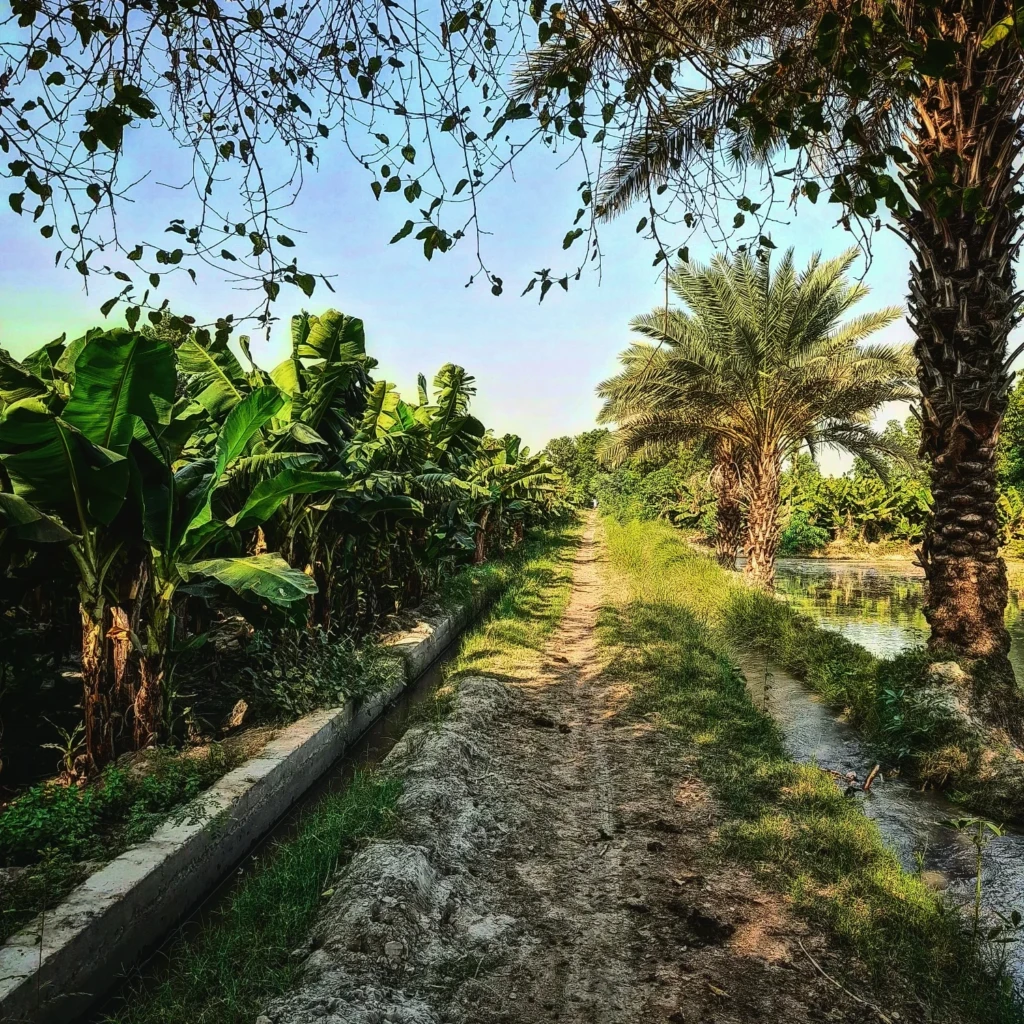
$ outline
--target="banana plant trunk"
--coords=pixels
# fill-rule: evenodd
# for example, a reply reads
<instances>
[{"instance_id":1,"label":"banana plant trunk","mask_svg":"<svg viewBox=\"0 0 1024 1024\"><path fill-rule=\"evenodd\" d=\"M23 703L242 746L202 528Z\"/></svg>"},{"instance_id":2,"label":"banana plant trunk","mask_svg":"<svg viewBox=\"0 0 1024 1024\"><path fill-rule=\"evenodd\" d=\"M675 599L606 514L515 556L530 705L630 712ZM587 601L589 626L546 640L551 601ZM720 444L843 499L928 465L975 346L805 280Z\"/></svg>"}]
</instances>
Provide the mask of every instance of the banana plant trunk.
<instances>
[{"instance_id":1,"label":"banana plant trunk","mask_svg":"<svg viewBox=\"0 0 1024 1024\"><path fill-rule=\"evenodd\" d=\"M145 648L139 660L138 682L133 701L133 738L136 749L143 749L160 739L164 727L165 684L168 672L168 663L174 648L173 620L174 587L168 587L157 596L153 606L152 620L148 627Z\"/></svg>"},{"instance_id":2,"label":"banana plant trunk","mask_svg":"<svg viewBox=\"0 0 1024 1024\"><path fill-rule=\"evenodd\" d=\"M80 608L82 633L81 648L82 703L85 732L84 738L87 767L91 770L102 768L115 757L114 709L109 678L106 633L106 609L104 599L83 593Z\"/></svg>"},{"instance_id":3,"label":"banana plant trunk","mask_svg":"<svg viewBox=\"0 0 1024 1024\"><path fill-rule=\"evenodd\" d=\"M491 507L487 506L483 511L476 528L475 541L474 564L481 564L486 560L487 532L488 521L490 517Z\"/></svg>"},{"instance_id":4,"label":"banana plant trunk","mask_svg":"<svg viewBox=\"0 0 1024 1024\"><path fill-rule=\"evenodd\" d=\"M722 444L716 453L716 463L711 474L711 482L716 498L716 525L715 536L717 561L724 567L734 570L743 530L742 490L740 473L731 446Z\"/></svg>"},{"instance_id":5,"label":"banana plant trunk","mask_svg":"<svg viewBox=\"0 0 1024 1024\"><path fill-rule=\"evenodd\" d=\"M781 457L776 447L770 447L752 458L747 471L748 501L745 577L756 586L769 589L773 586L776 557L780 541L779 509L780 491Z\"/></svg>"},{"instance_id":6,"label":"banana plant trunk","mask_svg":"<svg viewBox=\"0 0 1024 1024\"><path fill-rule=\"evenodd\" d=\"M969 24L966 44L974 50L957 85L929 79L917 103L917 125L913 148L919 171L906 177L919 206L902 223L913 252L908 318L915 335L922 410L922 453L929 458L934 510L923 540L920 559L926 575L926 616L931 627L930 648L939 653L970 659L984 659L966 698L985 723L1024 740L1024 700L1007 657L1010 643L1004 620L1008 591L1005 564L1000 556L997 516L996 449L1011 380L1007 363L1007 341L1019 301L1012 262L1020 246L1020 194L1014 169L1021 150L1020 125L1006 97L1020 77L1009 65L1021 59L1015 45L979 49L970 36L985 27ZM964 28L950 22L946 33L959 38ZM969 21L988 16L979 7ZM931 187L942 181L951 183L945 190Z\"/></svg>"}]
</instances>

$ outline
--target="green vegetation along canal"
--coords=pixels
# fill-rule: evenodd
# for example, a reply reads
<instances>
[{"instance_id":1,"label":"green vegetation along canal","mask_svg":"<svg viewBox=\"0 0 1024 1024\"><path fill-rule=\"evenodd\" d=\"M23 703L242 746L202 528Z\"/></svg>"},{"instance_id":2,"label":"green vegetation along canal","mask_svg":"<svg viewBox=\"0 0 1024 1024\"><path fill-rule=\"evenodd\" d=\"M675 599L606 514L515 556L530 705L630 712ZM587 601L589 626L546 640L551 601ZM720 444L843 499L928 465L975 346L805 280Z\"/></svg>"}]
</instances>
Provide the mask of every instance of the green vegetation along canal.
<instances>
[{"instance_id":1,"label":"green vegetation along canal","mask_svg":"<svg viewBox=\"0 0 1024 1024\"><path fill-rule=\"evenodd\" d=\"M955 903L971 913L975 881L975 852L968 840L942 823L966 812L935 792L922 792L898 778L888 778L883 771L866 795L859 787L875 764L870 750L851 727L839 719L813 693L785 671L754 656L743 658L743 667L756 701L762 702L781 725L793 756L842 775L855 772L858 786L849 793L863 805L908 869L919 869ZM825 628L833 629L880 657L889 657L925 641L928 628L923 615L922 570L910 561L858 562L823 559L783 559L778 562L776 588L784 598ZM1024 911L1024 833L1009 831L989 843L984 855L983 888L987 922L992 923L1016 910ZM1019 680L1024 678L1024 619L1015 583L1024 582L1024 574L1016 565L1010 569L1011 601L1007 617L1013 640L1011 657ZM1024 943L1003 946L1015 976L1024 981Z\"/></svg>"}]
</instances>

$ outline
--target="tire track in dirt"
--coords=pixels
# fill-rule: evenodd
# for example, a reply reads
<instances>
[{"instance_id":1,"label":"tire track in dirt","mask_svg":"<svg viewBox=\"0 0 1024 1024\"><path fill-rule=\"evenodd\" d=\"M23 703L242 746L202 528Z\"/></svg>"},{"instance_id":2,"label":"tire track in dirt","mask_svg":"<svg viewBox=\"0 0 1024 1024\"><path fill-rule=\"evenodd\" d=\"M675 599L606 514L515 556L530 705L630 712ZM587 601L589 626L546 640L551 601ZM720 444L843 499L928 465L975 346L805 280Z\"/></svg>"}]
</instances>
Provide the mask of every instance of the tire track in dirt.
<instances>
[{"instance_id":1,"label":"tire track in dirt","mask_svg":"<svg viewBox=\"0 0 1024 1024\"><path fill-rule=\"evenodd\" d=\"M307 947L294 954L305 962L296 991L270 1005L257 1024L383 1024L527 1024L555 1020L576 1024L678 1024L830 1021L853 1024L880 1019L823 979L800 948L800 942L828 971L838 958L821 937L789 915L782 901L737 868L716 866L706 853L716 825L714 805L669 738L647 721L624 714L630 694L606 672L596 630L607 587L613 587L592 518L576 556L572 599L547 651L543 671L528 678L464 678L452 714L439 726L410 730L384 764L405 779L399 838L368 845L342 872Z\"/></svg>"}]
</instances>

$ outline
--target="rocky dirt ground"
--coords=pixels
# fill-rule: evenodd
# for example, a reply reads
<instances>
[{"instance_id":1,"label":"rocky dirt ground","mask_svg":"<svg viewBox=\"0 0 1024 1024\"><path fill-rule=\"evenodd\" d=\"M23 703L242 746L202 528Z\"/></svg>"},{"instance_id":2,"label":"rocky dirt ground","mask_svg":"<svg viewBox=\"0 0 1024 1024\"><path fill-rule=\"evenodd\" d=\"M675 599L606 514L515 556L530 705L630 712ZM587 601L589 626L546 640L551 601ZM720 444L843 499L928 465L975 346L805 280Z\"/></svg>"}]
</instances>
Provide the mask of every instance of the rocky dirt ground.
<instances>
[{"instance_id":1,"label":"rocky dirt ground","mask_svg":"<svg viewBox=\"0 0 1024 1024\"><path fill-rule=\"evenodd\" d=\"M547 651L545 671L531 679L464 678L451 716L409 731L383 766L405 778L398 837L363 848L337 879L308 947L295 953L305 959L301 983L289 996L268 1006L257 1024L500 1024L559 1021L571 1024L677 1024L832 1021L844 1024L891 1019L824 977L837 975L838 957L821 935L789 914L782 900L733 866L716 864L706 853L716 824L714 804L661 732L622 713L629 694L603 675L602 652L595 639L597 617L609 580L592 528L578 551L571 604Z\"/></svg>"}]
</instances>

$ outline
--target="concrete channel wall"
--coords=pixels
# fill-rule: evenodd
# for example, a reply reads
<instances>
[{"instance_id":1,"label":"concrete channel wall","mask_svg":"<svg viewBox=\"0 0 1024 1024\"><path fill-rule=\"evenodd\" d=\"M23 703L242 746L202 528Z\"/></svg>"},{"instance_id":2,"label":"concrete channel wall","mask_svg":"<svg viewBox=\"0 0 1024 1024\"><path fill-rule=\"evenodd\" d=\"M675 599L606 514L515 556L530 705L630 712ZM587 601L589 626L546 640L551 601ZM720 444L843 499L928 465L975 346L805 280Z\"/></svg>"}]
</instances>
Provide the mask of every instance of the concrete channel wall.
<instances>
[{"instance_id":1,"label":"concrete channel wall","mask_svg":"<svg viewBox=\"0 0 1024 1024\"><path fill-rule=\"evenodd\" d=\"M352 705L312 713L283 729L259 754L224 777L142 843L123 853L86 879L60 906L0 945L0 1024L69 1024L104 996L136 961L198 905L313 784L355 743L412 681L420 676L483 608L482 600L453 613L425 616L412 628L388 641L400 658L403 666L395 686L356 707Z\"/></svg>"}]
</instances>

